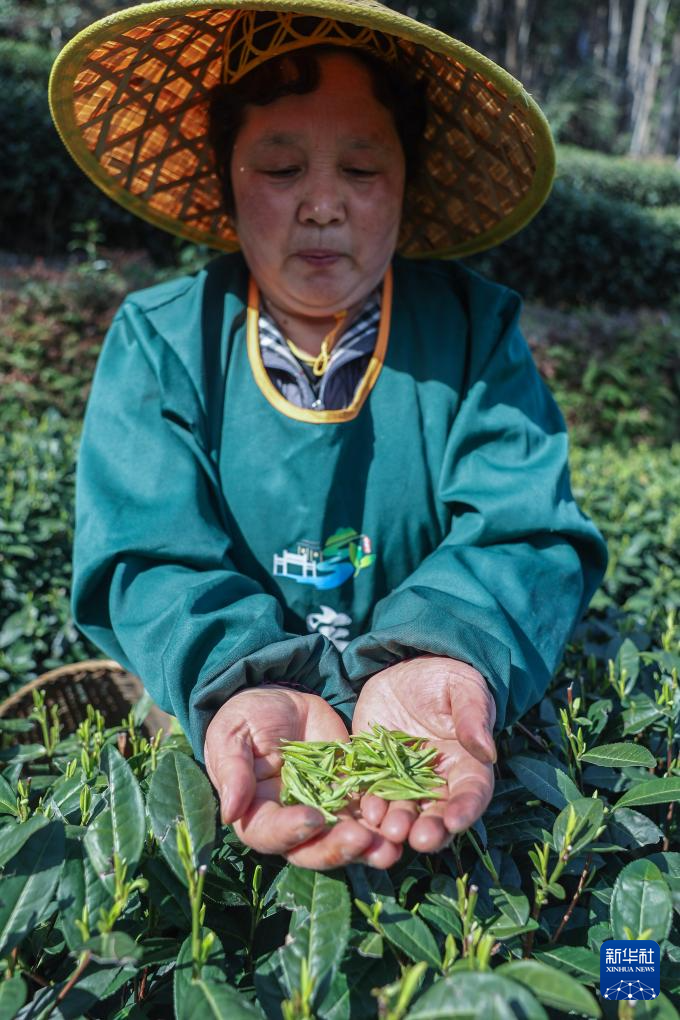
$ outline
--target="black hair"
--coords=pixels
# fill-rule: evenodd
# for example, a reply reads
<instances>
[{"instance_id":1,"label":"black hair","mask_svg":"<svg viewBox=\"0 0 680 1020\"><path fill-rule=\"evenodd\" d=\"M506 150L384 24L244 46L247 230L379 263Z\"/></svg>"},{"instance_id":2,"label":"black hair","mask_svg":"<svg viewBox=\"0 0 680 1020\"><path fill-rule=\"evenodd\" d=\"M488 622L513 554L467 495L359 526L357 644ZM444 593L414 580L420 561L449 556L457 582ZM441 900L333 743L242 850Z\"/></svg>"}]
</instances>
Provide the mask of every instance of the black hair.
<instances>
[{"instance_id":1,"label":"black hair","mask_svg":"<svg viewBox=\"0 0 680 1020\"><path fill-rule=\"evenodd\" d=\"M234 198L231 179L231 158L236 138L245 120L246 105L265 106L287 95L311 93L318 88L321 78L320 56L329 53L350 55L364 65L369 72L375 97L393 116L396 131L404 153L406 184L412 182L420 167L420 147L427 119L427 103L424 84L407 70L388 63L366 50L330 45L319 45L298 50L264 62L234 84L214 86L210 93L208 109L208 133L222 187L223 204L227 214L233 217L235 213Z\"/></svg>"}]
</instances>

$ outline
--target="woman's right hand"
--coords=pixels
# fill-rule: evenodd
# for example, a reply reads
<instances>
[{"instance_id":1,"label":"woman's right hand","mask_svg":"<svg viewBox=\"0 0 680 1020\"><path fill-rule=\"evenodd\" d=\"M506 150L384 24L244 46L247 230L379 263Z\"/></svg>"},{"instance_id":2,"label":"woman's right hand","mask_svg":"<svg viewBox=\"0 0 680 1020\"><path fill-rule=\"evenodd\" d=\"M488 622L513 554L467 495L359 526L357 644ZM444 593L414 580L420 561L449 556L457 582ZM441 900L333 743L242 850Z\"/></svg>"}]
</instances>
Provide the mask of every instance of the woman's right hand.
<instances>
[{"instance_id":1,"label":"woman's right hand","mask_svg":"<svg viewBox=\"0 0 680 1020\"><path fill-rule=\"evenodd\" d=\"M229 699L210 721L205 740L205 760L208 774L219 795L223 824L232 824L236 833L243 842L261 853L282 855L294 865L324 871L356 862L379 868L389 868L401 856L401 845L390 841L373 827L352 817L349 811L342 812L340 821L329 828L318 810L305 805L282 806L279 799L282 758L279 750L281 738L302 741L348 741L349 734L341 717L318 695L272 686L242 690Z\"/></svg>"}]
</instances>

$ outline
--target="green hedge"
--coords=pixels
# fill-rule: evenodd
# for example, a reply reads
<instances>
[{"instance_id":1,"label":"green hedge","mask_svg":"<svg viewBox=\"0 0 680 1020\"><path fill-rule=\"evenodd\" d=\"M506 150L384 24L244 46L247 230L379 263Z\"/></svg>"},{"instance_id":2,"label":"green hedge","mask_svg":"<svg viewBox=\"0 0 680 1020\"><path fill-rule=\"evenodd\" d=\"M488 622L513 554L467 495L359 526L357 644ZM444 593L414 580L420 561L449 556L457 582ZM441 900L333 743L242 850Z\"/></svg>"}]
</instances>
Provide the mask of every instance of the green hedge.
<instances>
[{"instance_id":1,"label":"green hedge","mask_svg":"<svg viewBox=\"0 0 680 1020\"><path fill-rule=\"evenodd\" d=\"M0 178L0 247L16 251L24 250L51 253L64 251L74 234L74 225L90 220L98 220L109 243L133 247L142 245L150 248L160 256L168 249L167 236L128 213L105 197L82 173L67 154L52 121L48 106L47 85L53 56L40 48L29 44L0 40L0 120L3 126L3 173Z\"/></svg>"},{"instance_id":2,"label":"green hedge","mask_svg":"<svg viewBox=\"0 0 680 1020\"><path fill-rule=\"evenodd\" d=\"M557 159L557 176L580 190L597 193L610 198L650 208L670 206L680 206L680 170L669 161L636 160L624 157L616 157L572 146L558 146Z\"/></svg>"},{"instance_id":3,"label":"green hedge","mask_svg":"<svg viewBox=\"0 0 680 1020\"><path fill-rule=\"evenodd\" d=\"M516 289L525 297L566 304L599 304L612 307L669 307L678 303L678 281L680 277L680 249L679 212L677 208L653 210L607 198L595 193L582 192L567 181L557 180L548 201L526 228L497 248L466 260L471 266Z\"/></svg>"}]
</instances>

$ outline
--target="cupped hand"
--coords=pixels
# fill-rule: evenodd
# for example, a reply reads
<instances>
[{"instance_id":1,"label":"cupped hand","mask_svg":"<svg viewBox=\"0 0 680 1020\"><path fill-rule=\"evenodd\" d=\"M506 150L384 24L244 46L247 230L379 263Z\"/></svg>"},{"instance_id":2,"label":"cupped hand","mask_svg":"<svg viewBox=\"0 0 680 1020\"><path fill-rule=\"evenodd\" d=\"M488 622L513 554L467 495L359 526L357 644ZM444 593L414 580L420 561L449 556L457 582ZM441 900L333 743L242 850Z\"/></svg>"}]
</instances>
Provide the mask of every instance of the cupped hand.
<instances>
[{"instance_id":1,"label":"cupped hand","mask_svg":"<svg viewBox=\"0 0 680 1020\"><path fill-rule=\"evenodd\" d=\"M428 655L398 663L381 671L366 682L357 700L352 723L353 733L370 730L373 723L427 738L427 746L434 746L441 752L435 769L448 784L440 789L444 796L441 800L387 802L373 795L364 795L361 801L362 816L386 838L399 843L407 839L414 850L432 853L446 846L453 835L470 827L483 813L491 800L494 784L493 764L497 756L492 734L495 720L495 704L483 676L469 664L454 659Z\"/></svg>"},{"instance_id":2,"label":"cupped hand","mask_svg":"<svg viewBox=\"0 0 680 1020\"><path fill-rule=\"evenodd\" d=\"M301 867L323 870L358 862L381 868L390 867L401 856L401 846L383 835L369 822L356 819L349 808L340 813L341 820L329 828L319 810L305 805L282 806L280 802L281 768L280 740L317 741L349 740L349 734L343 720L324 699L316 695L273 686L238 691L219 709L209 724L205 741L205 760L208 774L219 795L223 823L230 824L243 842L261 853L283 855L290 862Z\"/></svg>"}]
</instances>

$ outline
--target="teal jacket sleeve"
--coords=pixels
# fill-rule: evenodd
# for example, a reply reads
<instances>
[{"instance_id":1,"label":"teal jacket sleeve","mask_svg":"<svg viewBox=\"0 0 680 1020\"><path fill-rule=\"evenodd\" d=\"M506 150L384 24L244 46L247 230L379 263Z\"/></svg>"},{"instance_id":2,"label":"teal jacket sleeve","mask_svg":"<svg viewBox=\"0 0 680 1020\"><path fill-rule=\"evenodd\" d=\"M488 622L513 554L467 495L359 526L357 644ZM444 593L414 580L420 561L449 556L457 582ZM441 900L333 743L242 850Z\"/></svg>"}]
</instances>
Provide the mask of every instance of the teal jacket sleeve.
<instances>
[{"instance_id":1,"label":"teal jacket sleeve","mask_svg":"<svg viewBox=\"0 0 680 1020\"><path fill-rule=\"evenodd\" d=\"M72 608L76 625L107 654L139 676L157 704L177 717L201 761L205 731L215 711L236 691L246 685L272 681L294 681L323 696L348 721L355 695L344 678L337 649L322 634L296 635L284 631L282 610L276 598L234 568L216 471L202 440L201 406L178 355L152 330L142 310L128 301L117 314L102 348L85 417L77 468Z\"/></svg>"},{"instance_id":2,"label":"teal jacket sleeve","mask_svg":"<svg viewBox=\"0 0 680 1020\"><path fill-rule=\"evenodd\" d=\"M601 534L575 503L570 487L567 432L563 417L538 371L518 324L522 301L514 292L474 276L467 299L470 331L468 380L451 426L438 481L438 494L451 510L451 528L443 541L400 585L376 605L369 630L352 641L342 653L346 672L356 689L372 674L402 659L431 653L467 661L484 675L495 697L498 729L515 721L543 696L575 626L602 579L607 565L607 549Z\"/></svg>"}]
</instances>

